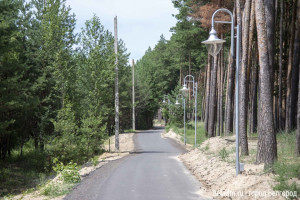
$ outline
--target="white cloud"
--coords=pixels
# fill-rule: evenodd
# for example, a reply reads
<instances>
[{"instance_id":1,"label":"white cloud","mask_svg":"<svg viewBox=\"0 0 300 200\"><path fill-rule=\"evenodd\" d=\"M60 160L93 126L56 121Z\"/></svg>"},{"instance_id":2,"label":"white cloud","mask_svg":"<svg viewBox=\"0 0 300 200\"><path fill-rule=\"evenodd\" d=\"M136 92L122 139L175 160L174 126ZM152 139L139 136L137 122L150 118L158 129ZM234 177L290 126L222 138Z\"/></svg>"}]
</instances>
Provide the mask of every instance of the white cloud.
<instances>
[{"instance_id":1,"label":"white cloud","mask_svg":"<svg viewBox=\"0 0 300 200\"><path fill-rule=\"evenodd\" d=\"M175 26L176 20L172 15L177 13L177 10L174 8L171 0L93 0L67 0L67 4L71 5L72 11L76 14L77 24L76 31L80 31L80 28L84 26L85 21L91 18L95 13L99 17L105 28L112 32L113 32L113 20L116 15L118 18L118 35L125 43L128 50L131 54L130 59L140 59L149 46L153 48L159 39L159 37L162 33L168 40L172 34L168 30L173 26Z\"/></svg>"}]
</instances>

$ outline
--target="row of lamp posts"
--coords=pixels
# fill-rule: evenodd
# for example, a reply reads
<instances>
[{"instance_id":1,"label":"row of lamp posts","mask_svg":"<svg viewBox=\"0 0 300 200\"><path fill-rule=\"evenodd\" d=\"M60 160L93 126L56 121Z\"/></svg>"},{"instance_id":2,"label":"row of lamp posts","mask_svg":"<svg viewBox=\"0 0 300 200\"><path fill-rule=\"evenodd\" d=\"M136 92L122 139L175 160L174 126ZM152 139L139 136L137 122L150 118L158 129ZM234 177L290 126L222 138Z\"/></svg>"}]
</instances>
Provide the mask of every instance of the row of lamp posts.
<instances>
[{"instance_id":1,"label":"row of lamp posts","mask_svg":"<svg viewBox=\"0 0 300 200\"><path fill-rule=\"evenodd\" d=\"M240 57L239 53L240 43L240 28L238 24L234 28L234 20L232 12L224 8L222 8L215 11L212 16L212 24L211 29L208 40L201 42L205 44L209 54L213 56L215 60L220 51L225 40L217 38L217 33L214 27L215 23L226 24L231 24L231 47L230 52L232 59L234 52L234 38L236 38L236 78L235 101L235 120L236 142L236 174L237 176L240 172L241 163L239 163L239 122L238 118L239 114L239 106L238 102L239 98L239 69ZM187 75L184 79L184 84L181 90L184 93L188 92L189 90L186 83L189 82L193 83L193 95L195 99L195 142L194 146L196 147L197 125L197 83L192 75ZM229 14L232 19L229 21L215 21L214 18L218 12L225 12ZM185 100L183 96L182 97L184 104L184 141L186 145L185 122ZM236 36L234 36L234 29L236 29ZM178 103L178 98L175 102ZM165 102L165 95L164 100Z\"/></svg>"},{"instance_id":2,"label":"row of lamp posts","mask_svg":"<svg viewBox=\"0 0 300 200\"><path fill-rule=\"evenodd\" d=\"M179 90L183 93L176 96L176 101L175 105L180 105L180 102L179 104L178 99L182 99L183 103L184 111L184 144L186 144L186 125L185 118L186 120L185 104L185 100L184 96L188 96L187 95L189 91L189 88L187 87L187 83L192 83L192 87L193 91L192 96L194 96L195 102L195 114L194 112L195 118L195 137L194 146L196 149L197 141L196 143L197 135L197 97L197 83L192 75L187 75L184 79L184 84L182 89ZM168 105L170 105L170 100L167 95L164 95L164 99L163 102L165 105L166 101L166 97L168 100ZM166 122L166 117L165 119L165 124Z\"/></svg>"}]
</instances>

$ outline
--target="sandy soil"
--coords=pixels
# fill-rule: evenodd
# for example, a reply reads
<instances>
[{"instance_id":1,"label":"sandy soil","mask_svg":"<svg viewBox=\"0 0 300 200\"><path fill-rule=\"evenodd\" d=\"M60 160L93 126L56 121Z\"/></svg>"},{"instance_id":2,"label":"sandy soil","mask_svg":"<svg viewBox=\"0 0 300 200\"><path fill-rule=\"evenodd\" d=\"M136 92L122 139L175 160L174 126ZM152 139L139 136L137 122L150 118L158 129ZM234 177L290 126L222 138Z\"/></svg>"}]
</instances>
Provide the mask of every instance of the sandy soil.
<instances>
[{"instance_id":1,"label":"sandy soil","mask_svg":"<svg viewBox=\"0 0 300 200\"><path fill-rule=\"evenodd\" d=\"M244 170L241 175L235 176L235 137L230 137L216 137L206 140L198 149L194 149L185 154L179 156L180 159L186 166L197 178L203 185L201 193L213 199L241 199L246 200L259 199L268 200L279 199L277 200L285 199L278 192L276 193L272 188L275 184L274 175L270 173L265 173L263 169L263 165L250 164L255 162L254 161L256 150L257 140L249 140L249 146L250 156L246 158L242 158L240 162L245 162ZM168 133L163 134L163 137L169 137L181 142L177 134L170 130Z\"/></svg>"},{"instance_id":2,"label":"sandy soil","mask_svg":"<svg viewBox=\"0 0 300 200\"><path fill-rule=\"evenodd\" d=\"M175 140L179 143L183 145L184 145L183 138L179 135L175 133L171 128L169 132L167 132L165 131L161 133L161 137L164 138L170 138ZM191 151L192 149L193 151L193 145L187 144L185 146L187 150Z\"/></svg>"},{"instance_id":3,"label":"sandy soil","mask_svg":"<svg viewBox=\"0 0 300 200\"><path fill-rule=\"evenodd\" d=\"M133 139L134 133L128 133L124 134L119 134L119 139L120 151L116 153L114 146L114 136L110 137L111 144L110 145L110 152L107 152L99 156L98 161L98 163L95 167L92 162L88 162L83 165L79 171L82 180L85 176L86 176L90 174L90 173L106 164L111 161L119 159L129 154L134 151L134 143ZM47 196L43 196L38 190L27 194L22 194L9 198L15 200L19 199L26 200L44 200L48 199L57 200L61 200L66 196L62 196L54 198L50 198ZM58 175L47 184L58 184L61 182L60 177L60 175ZM108 142L103 145L104 149L108 151L109 147Z\"/></svg>"},{"instance_id":4,"label":"sandy soil","mask_svg":"<svg viewBox=\"0 0 300 200\"><path fill-rule=\"evenodd\" d=\"M90 173L96 169L101 167L108 162L114 160L119 159L129 154L134 151L134 143L133 139L134 133L128 133L124 134L120 134L119 137L119 147L120 151L115 151L115 136L111 136L110 139L110 148L108 142L104 144L103 147L106 151L110 151L103 154L99 156L98 161L99 159L99 163L95 166L91 166L91 163L86 163L83 167L79 172L81 176L82 177L86 176Z\"/></svg>"}]
</instances>

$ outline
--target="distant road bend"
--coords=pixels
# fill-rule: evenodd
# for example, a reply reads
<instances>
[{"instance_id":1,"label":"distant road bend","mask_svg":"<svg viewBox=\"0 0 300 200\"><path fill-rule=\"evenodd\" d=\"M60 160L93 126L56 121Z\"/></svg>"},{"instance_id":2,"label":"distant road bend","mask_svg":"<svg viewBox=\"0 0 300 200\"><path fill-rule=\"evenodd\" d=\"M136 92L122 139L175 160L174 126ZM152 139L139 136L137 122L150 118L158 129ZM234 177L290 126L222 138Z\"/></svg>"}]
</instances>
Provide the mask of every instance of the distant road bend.
<instances>
[{"instance_id":1,"label":"distant road bend","mask_svg":"<svg viewBox=\"0 0 300 200\"><path fill-rule=\"evenodd\" d=\"M185 151L184 149L173 140L160 138L160 135L163 129L155 129L141 132L135 135L136 149L136 153L130 155L124 158L114 161L112 161L95 171L83 180L65 199L70 200L157 200L205 200L201 197L197 194L201 186L185 167L176 157Z\"/></svg>"}]
</instances>

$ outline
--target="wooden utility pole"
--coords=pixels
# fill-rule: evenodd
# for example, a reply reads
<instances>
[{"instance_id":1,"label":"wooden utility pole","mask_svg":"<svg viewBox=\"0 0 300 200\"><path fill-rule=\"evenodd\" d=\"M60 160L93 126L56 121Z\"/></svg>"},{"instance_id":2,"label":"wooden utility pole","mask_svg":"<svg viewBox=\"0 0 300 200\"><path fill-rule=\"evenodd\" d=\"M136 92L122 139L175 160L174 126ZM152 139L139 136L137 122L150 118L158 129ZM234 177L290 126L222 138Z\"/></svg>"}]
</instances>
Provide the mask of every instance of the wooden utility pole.
<instances>
[{"instance_id":1,"label":"wooden utility pole","mask_svg":"<svg viewBox=\"0 0 300 200\"><path fill-rule=\"evenodd\" d=\"M114 19L114 49L116 58L115 63L115 151L119 151L119 91L118 74L118 43L117 26L117 15Z\"/></svg>"},{"instance_id":2,"label":"wooden utility pole","mask_svg":"<svg viewBox=\"0 0 300 200\"><path fill-rule=\"evenodd\" d=\"M135 132L135 79L134 66L135 62L134 64L134 59L132 59L132 128Z\"/></svg>"}]
</instances>

